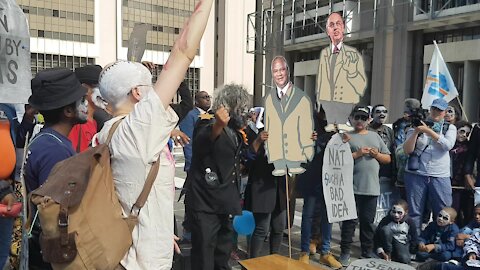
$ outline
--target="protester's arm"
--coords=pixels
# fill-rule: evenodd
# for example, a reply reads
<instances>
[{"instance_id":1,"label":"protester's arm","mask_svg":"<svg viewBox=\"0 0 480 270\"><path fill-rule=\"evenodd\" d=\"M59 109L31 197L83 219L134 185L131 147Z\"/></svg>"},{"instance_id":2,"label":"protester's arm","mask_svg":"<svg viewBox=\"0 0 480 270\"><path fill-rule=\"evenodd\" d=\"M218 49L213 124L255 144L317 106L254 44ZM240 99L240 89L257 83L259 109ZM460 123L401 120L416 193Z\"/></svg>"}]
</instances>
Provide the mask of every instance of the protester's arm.
<instances>
[{"instance_id":1,"label":"protester's arm","mask_svg":"<svg viewBox=\"0 0 480 270\"><path fill-rule=\"evenodd\" d=\"M432 139L438 143L444 151L448 151L452 149L455 144L456 140L457 130L455 126L455 125L450 124L448 129L445 135L444 136L442 132L439 133L441 134L435 133L436 138L432 136Z\"/></svg>"},{"instance_id":2,"label":"protester's arm","mask_svg":"<svg viewBox=\"0 0 480 270\"><path fill-rule=\"evenodd\" d=\"M168 59L161 72L155 85L155 90L160 98L165 109L169 106L180 84L184 79L185 73L195 56L206 26L210 12L213 0L200 0L197 4L191 16L184 25L184 26L175 43Z\"/></svg>"},{"instance_id":3,"label":"protester's arm","mask_svg":"<svg viewBox=\"0 0 480 270\"><path fill-rule=\"evenodd\" d=\"M2 204L7 205L7 210L10 211L13 204L16 200L15 196L14 195L12 187L9 181L4 180L0 180L0 200Z\"/></svg>"},{"instance_id":4,"label":"protester's arm","mask_svg":"<svg viewBox=\"0 0 480 270\"><path fill-rule=\"evenodd\" d=\"M480 235L478 233L473 235L465 241L465 244L463 249L465 254L470 257L472 255L476 255L474 256L479 257L480 255L479 246L480 248L480 241L479 237Z\"/></svg>"},{"instance_id":5,"label":"protester's arm","mask_svg":"<svg viewBox=\"0 0 480 270\"><path fill-rule=\"evenodd\" d=\"M456 247L455 242L455 237L458 233L458 229L455 224L450 232L446 241L445 242L441 242L441 244L436 244L435 247L435 251L437 252L450 251L454 251Z\"/></svg>"},{"instance_id":6,"label":"protester's arm","mask_svg":"<svg viewBox=\"0 0 480 270\"><path fill-rule=\"evenodd\" d=\"M371 148L369 152L371 156L377 160L380 164L389 164L391 161L390 151L389 150L381 138L378 134L375 134L379 142L380 146L380 148L379 149L373 148Z\"/></svg>"},{"instance_id":7,"label":"protester's arm","mask_svg":"<svg viewBox=\"0 0 480 270\"><path fill-rule=\"evenodd\" d=\"M212 133L211 131L210 139L211 141L215 141L217 137L221 134L223 130L227 125L230 119L229 113L227 109L226 110L223 106L219 106L221 107L217 109L215 113L215 118L216 120L212 128Z\"/></svg>"}]
</instances>

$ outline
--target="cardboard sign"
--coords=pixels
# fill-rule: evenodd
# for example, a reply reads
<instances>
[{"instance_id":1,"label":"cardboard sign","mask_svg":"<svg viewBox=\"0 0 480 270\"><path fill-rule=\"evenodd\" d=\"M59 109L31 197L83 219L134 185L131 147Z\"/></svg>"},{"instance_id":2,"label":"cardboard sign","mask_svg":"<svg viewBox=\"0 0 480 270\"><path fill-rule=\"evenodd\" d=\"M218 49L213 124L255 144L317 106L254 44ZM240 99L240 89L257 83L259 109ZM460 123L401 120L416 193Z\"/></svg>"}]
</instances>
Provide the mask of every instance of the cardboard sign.
<instances>
[{"instance_id":1,"label":"cardboard sign","mask_svg":"<svg viewBox=\"0 0 480 270\"><path fill-rule=\"evenodd\" d=\"M396 189L391 183L390 180L388 181L381 181L380 184L380 195L377 200L377 207L376 214L374 222L374 224L378 224L384 217L388 215L392 205L396 200L400 198L399 194Z\"/></svg>"},{"instance_id":2,"label":"cardboard sign","mask_svg":"<svg viewBox=\"0 0 480 270\"><path fill-rule=\"evenodd\" d=\"M406 264L390 261L386 261L382 259L360 259L352 262L346 269L347 270L375 270L373 269L382 270L414 270L415 268Z\"/></svg>"},{"instance_id":3,"label":"cardboard sign","mask_svg":"<svg viewBox=\"0 0 480 270\"><path fill-rule=\"evenodd\" d=\"M322 177L322 182L328 219L330 223L353 219L357 218L357 213L353 190L353 168L354 162L349 143L343 143L341 136L339 134L335 134L328 143L325 150Z\"/></svg>"},{"instance_id":4,"label":"cardboard sign","mask_svg":"<svg viewBox=\"0 0 480 270\"><path fill-rule=\"evenodd\" d=\"M141 62L141 60L145 51L146 47L146 37L148 29L148 25L144 23L137 23L134 27L130 37L128 46L127 57L128 61L137 62Z\"/></svg>"},{"instance_id":5,"label":"cardboard sign","mask_svg":"<svg viewBox=\"0 0 480 270\"><path fill-rule=\"evenodd\" d=\"M28 99L31 94L31 79L30 56L30 37L28 24L24 13L17 4L15 0L5 0L0 2L0 103L19 103L23 104L28 103Z\"/></svg>"}]
</instances>

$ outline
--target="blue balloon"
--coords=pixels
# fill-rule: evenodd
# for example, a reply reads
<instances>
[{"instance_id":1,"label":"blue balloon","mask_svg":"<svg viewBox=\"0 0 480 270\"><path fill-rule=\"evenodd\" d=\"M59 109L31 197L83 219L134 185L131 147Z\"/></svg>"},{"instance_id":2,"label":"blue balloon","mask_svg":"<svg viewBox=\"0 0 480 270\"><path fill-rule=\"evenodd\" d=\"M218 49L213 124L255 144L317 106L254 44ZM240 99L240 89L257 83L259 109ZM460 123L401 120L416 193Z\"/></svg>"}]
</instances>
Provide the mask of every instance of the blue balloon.
<instances>
[{"instance_id":1,"label":"blue balloon","mask_svg":"<svg viewBox=\"0 0 480 270\"><path fill-rule=\"evenodd\" d=\"M255 221L252 212L244 210L243 209L242 214L243 215L238 215L234 217L233 222L233 226L236 232L240 235L251 235L253 232L255 228Z\"/></svg>"}]
</instances>

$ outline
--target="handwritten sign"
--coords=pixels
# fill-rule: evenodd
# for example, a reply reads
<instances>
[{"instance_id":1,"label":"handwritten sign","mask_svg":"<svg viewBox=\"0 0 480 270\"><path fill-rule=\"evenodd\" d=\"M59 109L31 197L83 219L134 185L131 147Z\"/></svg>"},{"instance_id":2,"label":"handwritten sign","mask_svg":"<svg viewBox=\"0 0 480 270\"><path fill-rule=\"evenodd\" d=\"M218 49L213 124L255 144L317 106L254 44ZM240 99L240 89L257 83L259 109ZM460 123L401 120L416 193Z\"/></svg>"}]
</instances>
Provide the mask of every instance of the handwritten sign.
<instances>
[{"instance_id":1,"label":"handwritten sign","mask_svg":"<svg viewBox=\"0 0 480 270\"><path fill-rule=\"evenodd\" d=\"M380 259L360 259L352 262L346 269L347 270L375 270L373 269L382 270L414 270L415 268L406 264L391 261L387 261Z\"/></svg>"},{"instance_id":2,"label":"handwritten sign","mask_svg":"<svg viewBox=\"0 0 480 270\"><path fill-rule=\"evenodd\" d=\"M380 181L380 195L377 200L377 207L375 219L374 223L377 224L386 216L388 215L392 205L396 200L400 198L399 194L391 183L391 182L390 178L388 181Z\"/></svg>"},{"instance_id":3,"label":"handwritten sign","mask_svg":"<svg viewBox=\"0 0 480 270\"><path fill-rule=\"evenodd\" d=\"M340 135L335 134L328 143L325 150L322 177L322 183L323 187L328 219L330 223L353 219L357 218L356 208L353 191L353 167L354 163L350 147L348 143L343 143Z\"/></svg>"},{"instance_id":4,"label":"handwritten sign","mask_svg":"<svg viewBox=\"0 0 480 270\"><path fill-rule=\"evenodd\" d=\"M17 4L15 0L5 0L0 2L0 103L28 103L28 99L31 94L31 87L30 50L30 40L28 24L25 16L23 12Z\"/></svg>"}]
</instances>

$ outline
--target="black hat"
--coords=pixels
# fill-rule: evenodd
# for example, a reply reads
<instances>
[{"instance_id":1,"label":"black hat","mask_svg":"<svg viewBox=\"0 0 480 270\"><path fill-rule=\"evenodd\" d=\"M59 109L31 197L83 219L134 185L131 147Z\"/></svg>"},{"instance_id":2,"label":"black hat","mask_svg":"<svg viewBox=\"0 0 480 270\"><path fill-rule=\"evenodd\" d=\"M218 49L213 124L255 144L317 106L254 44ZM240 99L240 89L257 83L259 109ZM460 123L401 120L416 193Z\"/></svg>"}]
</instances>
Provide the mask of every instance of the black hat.
<instances>
[{"instance_id":1,"label":"black hat","mask_svg":"<svg viewBox=\"0 0 480 270\"><path fill-rule=\"evenodd\" d=\"M99 76L103 68L99 65L87 65L89 66L80 67L75 69L75 74L81 83L85 83L90 85L94 85L98 84Z\"/></svg>"},{"instance_id":2,"label":"black hat","mask_svg":"<svg viewBox=\"0 0 480 270\"><path fill-rule=\"evenodd\" d=\"M357 107L356 105L352 111L351 115L363 115L370 116L370 110L369 108L365 106L357 105Z\"/></svg>"},{"instance_id":3,"label":"black hat","mask_svg":"<svg viewBox=\"0 0 480 270\"><path fill-rule=\"evenodd\" d=\"M79 81L73 72L65 68L53 68L41 71L31 81L32 94L29 99L29 103L35 108L39 110L51 110L61 108L74 102L80 99L87 94L87 89L81 85Z\"/></svg>"}]
</instances>

